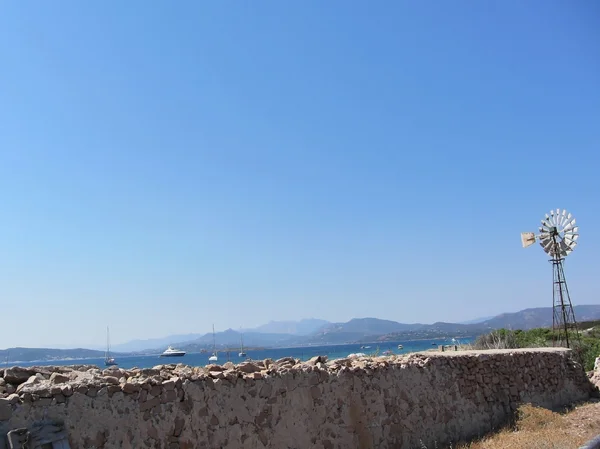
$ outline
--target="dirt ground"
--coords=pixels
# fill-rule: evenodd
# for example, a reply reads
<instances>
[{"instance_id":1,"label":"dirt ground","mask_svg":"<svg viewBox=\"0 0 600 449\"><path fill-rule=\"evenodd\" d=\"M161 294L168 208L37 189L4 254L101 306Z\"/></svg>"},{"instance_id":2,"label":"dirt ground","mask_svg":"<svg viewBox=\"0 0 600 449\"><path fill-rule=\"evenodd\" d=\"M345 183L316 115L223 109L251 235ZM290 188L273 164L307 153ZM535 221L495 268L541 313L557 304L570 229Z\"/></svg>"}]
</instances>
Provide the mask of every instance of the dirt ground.
<instances>
[{"instance_id":1,"label":"dirt ground","mask_svg":"<svg viewBox=\"0 0 600 449\"><path fill-rule=\"evenodd\" d=\"M596 436L600 434L600 402L596 401L579 405L565 413L557 413L541 408L537 408L530 405L524 405L519 410L519 417L515 426L501 431L476 442L461 446L455 449L576 449Z\"/></svg>"}]
</instances>

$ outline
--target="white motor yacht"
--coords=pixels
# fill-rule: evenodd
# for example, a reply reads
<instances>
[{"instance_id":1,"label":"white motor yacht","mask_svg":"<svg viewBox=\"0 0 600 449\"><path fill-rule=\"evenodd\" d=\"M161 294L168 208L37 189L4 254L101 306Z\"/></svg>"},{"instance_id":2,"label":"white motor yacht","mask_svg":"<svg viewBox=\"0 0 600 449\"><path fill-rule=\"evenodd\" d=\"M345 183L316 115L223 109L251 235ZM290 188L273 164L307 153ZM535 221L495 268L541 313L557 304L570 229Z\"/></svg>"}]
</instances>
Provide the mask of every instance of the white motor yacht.
<instances>
[{"instance_id":1,"label":"white motor yacht","mask_svg":"<svg viewBox=\"0 0 600 449\"><path fill-rule=\"evenodd\" d=\"M159 356L162 357L179 357L183 356L187 353L186 352L181 350L176 349L171 346L170 346Z\"/></svg>"}]
</instances>

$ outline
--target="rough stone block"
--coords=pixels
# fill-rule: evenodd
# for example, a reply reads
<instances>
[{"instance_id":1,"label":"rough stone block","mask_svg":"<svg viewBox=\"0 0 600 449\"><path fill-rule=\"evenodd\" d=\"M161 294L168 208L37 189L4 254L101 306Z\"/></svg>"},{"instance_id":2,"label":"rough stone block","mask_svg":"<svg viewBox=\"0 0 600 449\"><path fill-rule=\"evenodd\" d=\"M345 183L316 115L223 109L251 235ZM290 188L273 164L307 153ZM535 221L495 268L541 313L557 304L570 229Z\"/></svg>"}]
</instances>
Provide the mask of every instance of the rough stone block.
<instances>
[{"instance_id":1,"label":"rough stone block","mask_svg":"<svg viewBox=\"0 0 600 449\"><path fill-rule=\"evenodd\" d=\"M7 398L0 398L0 421L8 421L12 416L12 406L11 401Z\"/></svg>"},{"instance_id":2,"label":"rough stone block","mask_svg":"<svg viewBox=\"0 0 600 449\"><path fill-rule=\"evenodd\" d=\"M12 384L16 386L28 380L31 376L37 374L34 370L29 368L15 367L5 369L3 377L6 383Z\"/></svg>"},{"instance_id":3,"label":"rough stone block","mask_svg":"<svg viewBox=\"0 0 600 449\"><path fill-rule=\"evenodd\" d=\"M50 383L54 385L59 384L63 384L69 381L70 381L70 377L66 375L57 372L53 372L50 377Z\"/></svg>"},{"instance_id":4,"label":"rough stone block","mask_svg":"<svg viewBox=\"0 0 600 449\"><path fill-rule=\"evenodd\" d=\"M121 385L121 387L122 391L126 394L132 394L140 391L140 385L131 382L127 382Z\"/></svg>"}]
</instances>

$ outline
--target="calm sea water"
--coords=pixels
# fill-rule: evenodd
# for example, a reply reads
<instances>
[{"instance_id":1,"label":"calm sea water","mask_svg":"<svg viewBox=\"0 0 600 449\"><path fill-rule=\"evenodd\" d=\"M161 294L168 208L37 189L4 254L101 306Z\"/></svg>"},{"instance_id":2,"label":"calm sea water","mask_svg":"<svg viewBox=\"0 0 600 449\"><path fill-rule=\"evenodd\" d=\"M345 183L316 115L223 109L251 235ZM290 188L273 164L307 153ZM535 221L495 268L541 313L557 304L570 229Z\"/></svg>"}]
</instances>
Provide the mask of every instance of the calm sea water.
<instances>
[{"instance_id":1,"label":"calm sea water","mask_svg":"<svg viewBox=\"0 0 600 449\"><path fill-rule=\"evenodd\" d=\"M331 359L347 357L351 353L364 353L368 355L374 355L378 351L381 356L385 351L390 351L394 354L402 354L428 350L436 347L441 344L454 344L451 340L421 340L390 342L382 344L358 344L288 348L276 348L252 351L247 351L247 357L256 360L270 358L275 360L284 357L293 357L304 361L318 355L326 355ZM122 357L115 355L118 366L127 369L135 367L142 368L150 368L159 364L176 363L181 363L192 366L204 366L210 363L208 359L211 353L189 353L182 357L162 358L157 355L153 355ZM78 359L26 362L8 362L8 366L16 365L23 366L63 365L86 364L95 365L104 368L104 358L90 358L88 359ZM222 364L228 361L239 363L247 359L238 356L238 351L229 353L225 352L218 352L218 363ZM473 338L458 339L458 344L466 344L471 342ZM399 344L403 345L403 349L398 349Z\"/></svg>"}]
</instances>

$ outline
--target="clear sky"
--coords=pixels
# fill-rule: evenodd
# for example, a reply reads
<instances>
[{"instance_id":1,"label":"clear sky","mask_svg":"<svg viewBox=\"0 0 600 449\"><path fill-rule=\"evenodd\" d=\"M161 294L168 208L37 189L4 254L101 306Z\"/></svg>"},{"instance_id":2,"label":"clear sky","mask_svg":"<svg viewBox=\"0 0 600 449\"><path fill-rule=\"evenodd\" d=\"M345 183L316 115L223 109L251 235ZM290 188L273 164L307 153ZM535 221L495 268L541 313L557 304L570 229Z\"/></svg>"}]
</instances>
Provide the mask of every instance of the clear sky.
<instances>
[{"instance_id":1,"label":"clear sky","mask_svg":"<svg viewBox=\"0 0 600 449\"><path fill-rule=\"evenodd\" d=\"M411 322L457 321L551 304L551 266L540 246L521 249L519 232L537 229L540 218L552 208L568 208L581 224L580 244L565 266L574 303L600 304L598 257L600 250L600 3L591 1L529 1L376 2L316 1L44 2L3 2L0 8L0 346L102 345L109 324L113 343L172 334L257 326L268 321L312 317L338 321L368 316Z\"/></svg>"}]
</instances>

